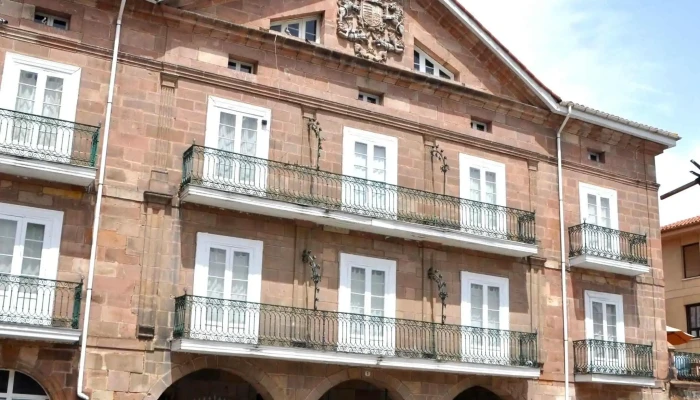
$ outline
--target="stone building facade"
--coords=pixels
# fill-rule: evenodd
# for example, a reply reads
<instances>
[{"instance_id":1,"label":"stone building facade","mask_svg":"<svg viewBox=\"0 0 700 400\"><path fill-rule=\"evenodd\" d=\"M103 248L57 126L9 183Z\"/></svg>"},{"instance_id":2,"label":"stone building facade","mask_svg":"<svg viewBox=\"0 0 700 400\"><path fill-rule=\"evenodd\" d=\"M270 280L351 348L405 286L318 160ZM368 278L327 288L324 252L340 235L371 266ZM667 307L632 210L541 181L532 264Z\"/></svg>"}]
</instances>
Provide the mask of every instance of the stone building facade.
<instances>
[{"instance_id":1,"label":"stone building facade","mask_svg":"<svg viewBox=\"0 0 700 400\"><path fill-rule=\"evenodd\" d=\"M107 116L113 51L120 0L0 0L0 129L0 336L0 397L71 399L81 390L93 400L221 398L232 399L553 399L568 396L579 399L666 398L668 373L663 276L654 157L675 144L677 135L566 102L546 88L456 1L212 0L126 1L122 20L111 115ZM560 129L565 249L561 252L556 134ZM94 280L88 291L92 245L95 249ZM79 382L82 343L86 345L83 382ZM110 131L104 160L100 155L107 127ZM568 314L568 338L564 338L564 307ZM98 172L105 165L101 199Z\"/></svg>"}]
</instances>

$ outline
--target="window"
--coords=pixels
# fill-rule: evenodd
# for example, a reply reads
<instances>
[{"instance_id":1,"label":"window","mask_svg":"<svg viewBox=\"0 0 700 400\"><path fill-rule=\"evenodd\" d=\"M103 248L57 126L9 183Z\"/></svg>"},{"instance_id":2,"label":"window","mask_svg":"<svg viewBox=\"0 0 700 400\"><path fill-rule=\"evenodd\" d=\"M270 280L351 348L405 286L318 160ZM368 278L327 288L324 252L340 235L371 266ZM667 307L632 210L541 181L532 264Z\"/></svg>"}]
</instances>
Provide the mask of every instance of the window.
<instances>
[{"instance_id":1,"label":"window","mask_svg":"<svg viewBox=\"0 0 700 400\"><path fill-rule=\"evenodd\" d=\"M0 108L47 117L71 121L75 119L81 72L80 68L7 52L0 89ZM0 142L22 147L43 148L69 156L72 146L72 130L64 129L50 129L37 124L25 126L2 123L0 127Z\"/></svg>"},{"instance_id":2,"label":"window","mask_svg":"<svg viewBox=\"0 0 700 400\"><path fill-rule=\"evenodd\" d=\"M589 149L588 153L588 157L589 161L592 161L598 163L604 163L605 161L605 154L604 152L590 151Z\"/></svg>"},{"instance_id":3,"label":"window","mask_svg":"<svg viewBox=\"0 0 700 400\"><path fill-rule=\"evenodd\" d=\"M463 154L460 154L460 197L474 201L502 206L506 206L506 184L505 165L500 163ZM464 225L475 228L473 233L481 233L485 229L491 231L495 230L505 231L509 222L506 214L497 212L491 209L476 205L462 208L461 217Z\"/></svg>"},{"instance_id":4,"label":"window","mask_svg":"<svg viewBox=\"0 0 700 400\"><path fill-rule=\"evenodd\" d=\"M591 224L614 229L618 229L617 195L615 190L598 187L580 182L579 186L581 217L581 221Z\"/></svg>"},{"instance_id":5,"label":"window","mask_svg":"<svg viewBox=\"0 0 700 400\"><path fill-rule=\"evenodd\" d=\"M488 124L484 122L475 121L471 121L471 128L478 131L487 132L489 131L488 126Z\"/></svg>"},{"instance_id":6,"label":"window","mask_svg":"<svg viewBox=\"0 0 700 400\"><path fill-rule=\"evenodd\" d=\"M343 183L343 206L346 210L356 213L364 213L375 214L379 212L383 214L392 214L396 212L396 196L390 194L391 188L381 184L397 185L398 140L394 137L363 131L345 126L343 138L343 174L361 180L347 179Z\"/></svg>"},{"instance_id":7,"label":"window","mask_svg":"<svg viewBox=\"0 0 700 400\"><path fill-rule=\"evenodd\" d=\"M316 15L311 17L308 17L299 19L279 21L271 22L270 30L301 38L311 42L320 42L319 19Z\"/></svg>"},{"instance_id":8,"label":"window","mask_svg":"<svg viewBox=\"0 0 700 400\"><path fill-rule=\"evenodd\" d=\"M264 161L258 159L267 159L269 150L269 127L271 115L271 110L217 97L210 96L208 105L205 140L205 147L221 150L237 154L222 153L205 158L204 171L207 177L215 181L235 185L252 186L256 189L265 189L267 181L267 172Z\"/></svg>"},{"instance_id":9,"label":"window","mask_svg":"<svg viewBox=\"0 0 700 400\"><path fill-rule=\"evenodd\" d=\"M442 66L424 52L416 47L414 51L414 70L431 75L437 76L441 78L453 80L454 78L454 74L444 67Z\"/></svg>"},{"instance_id":10,"label":"window","mask_svg":"<svg viewBox=\"0 0 700 400\"><path fill-rule=\"evenodd\" d=\"M0 273L7 274L38 277L52 280L56 280L63 216L63 212L0 203Z\"/></svg>"},{"instance_id":11,"label":"window","mask_svg":"<svg viewBox=\"0 0 700 400\"><path fill-rule=\"evenodd\" d=\"M684 278L690 278L700 276L700 243L693 243L695 244L686 245L682 247L683 260L684 270Z\"/></svg>"},{"instance_id":12,"label":"window","mask_svg":"<svg viewBox=\"0 0 700 400\"><path fill-rule=\"evenodd\" d=\"M0 370L0 398L4 400L49 400L49 397L40 384L30 377L18 371L10 370Z\"/></svg>"},{"instance_id":13,"label":"window","mask_svg":"<svg viewBox=\"0 0 700 400\"><path fill-rule=\"evenodd\" d=\"M624 342L625 333L624 331L623 300L622 295L589 291L585 291L585 322L586 338L599 340Z\"/></svg>"},{"instance_id":14,"label":"window","mask_svg":"<svg viewBox=\"0 0 700 400\"><path fill-rule=\"evenodd\" d=\"M381 104L381 100L380 102L381 96L379 95L371 94L366 92L360 91L358 93L358 100L366 102L373 104Z\"/></svg>"},{"instance_id":15,"label":"window","mask_svg":"<svg viewBox=\"0 0 700 400\"><path fill-rule=\"evenodd\" d=\"M60 17L46 12L37 11L34 15L34 21L39 23L59 29L64 30L68 30L69 26L69 18Z\"/></svg>"},{"instance_id":16,"label":"window","mask_svg":"<svg viewBox=\"0 0 700 400\"><path fill-rule=\"evenodd\" d=\"M687 332L691 335L696 338L700 337L700 304L694 304L690 305L686 305L687 325Z\"/></svg>"},{"instance_id":17,"label":"window","mask_svg":"<svg viewBox=\"0 0 700 400\"><path fill-rule=\"evenodd\" d=\"M261 277L263 250L263 241L258 241L199 232L197 236L197 242L193 288L193 295L214 299L230 300L233 302L225 302L206 300L204 305L193 312L192 321L193 331L235 334L239 333L249 338L256 338L258 330L256 304L250 305L234 302L260 303L261 294Z\"/></svg>"},{"instance_id":18,"label":"window","mask_svg":"<svg viewBox=\"0 0 700 400\"><path fill-rule=\"evenodd\" d=\"M234 70L251 74L255 74L255 67L253 64L244 62L229 58L228 64L228 68Z\"/></svg>"},{"instance_id":19,"label":"window","mask_svg":"<svg viewBox=\"0 0 700 400\"><path fill-rule=\"evenodd\" d=\"M462 296L461 308L462 320L462 325L482 328L497 329L505 330L509 329L509 282L507 278L472 273L463 271L461 274Z\"/></svg>"},{"instance_id":20,"label":"window","mask_svg":"<svg viewBox=\"0 0 700 400\"><path fill-rule=\"evenodd\" d=\"M345 351L373 353L388 352L394 343L394 332L391 324L383 323L383 319L374 319L370 317L381 317L394 318L396 307L396 261L341 253L340 258L340 278L338 306L338 311L342 313L353 313L346 318L341 318L339 332L339 347L344 347Z\"/></svg>"}]
</instances>

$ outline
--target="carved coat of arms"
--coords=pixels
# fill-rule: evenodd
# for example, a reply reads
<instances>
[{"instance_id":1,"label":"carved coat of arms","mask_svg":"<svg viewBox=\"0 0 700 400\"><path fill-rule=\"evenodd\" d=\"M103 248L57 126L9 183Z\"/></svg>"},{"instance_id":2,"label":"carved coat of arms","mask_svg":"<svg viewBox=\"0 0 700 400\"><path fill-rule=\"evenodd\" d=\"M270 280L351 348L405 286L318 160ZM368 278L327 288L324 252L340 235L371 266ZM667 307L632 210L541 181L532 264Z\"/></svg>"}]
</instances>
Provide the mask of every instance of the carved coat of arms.
<instances>
[{"instance_id":1,"label":"carved coat of arms","mask_svg":"<svg viewBox=\"0 0 700 400\"><path fill-rule=\"evenodd\" d=\"M402 7L396 1L384 0L338 0L338 12L337 35L353 43L356 56L377 62L385 62L387 58L387 52L401 54L404 50L403 38L404 34L404 16Z\"/></svg>"}]
</instances>

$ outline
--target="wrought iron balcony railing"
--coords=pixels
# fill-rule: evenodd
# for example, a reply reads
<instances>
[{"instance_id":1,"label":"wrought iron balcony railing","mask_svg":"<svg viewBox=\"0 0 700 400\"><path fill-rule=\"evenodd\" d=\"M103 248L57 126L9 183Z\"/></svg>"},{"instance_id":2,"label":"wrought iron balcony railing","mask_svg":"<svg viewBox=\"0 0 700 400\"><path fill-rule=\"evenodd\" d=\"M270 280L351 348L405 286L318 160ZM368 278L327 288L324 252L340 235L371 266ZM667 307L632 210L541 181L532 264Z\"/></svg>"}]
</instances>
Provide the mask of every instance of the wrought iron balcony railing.
<instances>
[{"instance_id":1,"label":"wrought iron balcony railing","mask_svg":"<svg viewBox=\"0 0 700 400\"><path fill-rule=\"evenodd\" d=\"M647 243L646 236L617 230L587 223L583 223L579 225L569 227L569 242L570 250L569 257L575 257L581 255L585 255L596 256L618 261L625 261L638 264L647 265Z\"/></svg>"},{"instance_id":2,"label":"wrought iron balcony railing","mask_svg":"<svg viewBox=\"0 0 700 400\"><path fill-rule=\"evenodd\" d=\"M183 171L182 186L195 185L212 188L229 192L346 212L369 217L408 222L530 244L535 244L535 216L532 212L403 187L319 170L303 166L258 158L241 154L193 145L183 154Z\"/></svg>"},{"instance_id":3,"label":"wrought iron balcony railing","mask_svg":"<svg viewBox=\"0 0 700 400\"><path fill-rule=\"evenodd\" d=\"M653 353L651 345L644 345L592 339L573 341L574 359L574 374L603 374L642 377L653 377Z\"/></svg>"},{"instance_id":4,"label":"wrought iron balcony railing","mask_svg":"<svg viewBox=\"0 0 700 400\"><path fill-rule=\"evenodd\" d=\"M83 283L49 280L34 277L0 274L0 323L7 323L51 327L57 327L78 329L79 325L82 291Z\"/></svg>"},{"instance_id":5,"label":"wrought iron balcony railing","mask_svg":"<svg viewBox=\"0 0 700 400\"><path fill-rule=\"evenodd\" d=\"M673 361L676 369L677 379L685 381L696 381L700 382L700 354L696 353L680 352L675 352Z\"/></svg>"},{"instance_id":6,"label":"wrought iron balcony railing","mask_svg":"<svg viewBox=\"0 0 700 400\"><path fill-rule=\"evenodd\" d=\"M0 153L8 154L42 160L74 165L95 167L99 132L100 126L93 126L16 111L0 109Z\"/></svg>"},{"instance_id":7,"label":"wrought iron balcony railing","mask_svg":"<svg viewBox=\"0 0 700 400\"><path fill-rule=\"evenodd\" d=\"M505 330L491 329L327 311L183 295L175 299L174 339L195 339L244 344L254 344L335 352L367 354L381 356L515 366L539 367L537 352L537 334Z\"/></svg>"}]
</instances>

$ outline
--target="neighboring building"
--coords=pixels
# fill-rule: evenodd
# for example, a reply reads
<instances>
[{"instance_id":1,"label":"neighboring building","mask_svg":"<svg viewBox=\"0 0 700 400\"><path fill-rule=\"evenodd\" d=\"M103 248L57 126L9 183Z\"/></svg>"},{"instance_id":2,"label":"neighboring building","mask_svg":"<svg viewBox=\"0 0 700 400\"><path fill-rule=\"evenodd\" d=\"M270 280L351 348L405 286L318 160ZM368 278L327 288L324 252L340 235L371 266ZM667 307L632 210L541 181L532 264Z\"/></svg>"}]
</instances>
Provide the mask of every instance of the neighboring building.
<instances>
[{"instance_id":1,"label":"neighboring building","mask_svg":"<svg viewBox=\"0 0 700 400\"><path fill-rule=\"evenodd\" d=\"M655 157L680 139L675 134L564 101L546 88L456 1L314 0L277 1L199 0L127 0L120 37L113 102L107 106L119 0L1 0L0 68L0 399L72 399L82 390L94 400L203 399L554 399L569 394L577 399L664 398L668 367ZM559 217L558 161L562 161L563 221ZM110 134L104 160L99 154L107 130ZM560 222L569 241L561 252ZM104 161L104 185L96 178ZM561 155L558 159L557 132L561 130Z\"/></svg>"},{"instance_id":2,"label":"neighboring building","mask_svg":"<svg viewBox=\"0 0 700 400\"><path fill-rule=\"evenodd\" d=\"M700 226L700 216L665 225L661 229L663 263L664 271L667 325L685 332L696 338L691 340L687 343L675 346L671 353L672 366L675 367L675 378L672 384L672 393L676 394L678 398L700 398L700 385L691 382L700 382Z\"/></svg>"}]
</instances>

